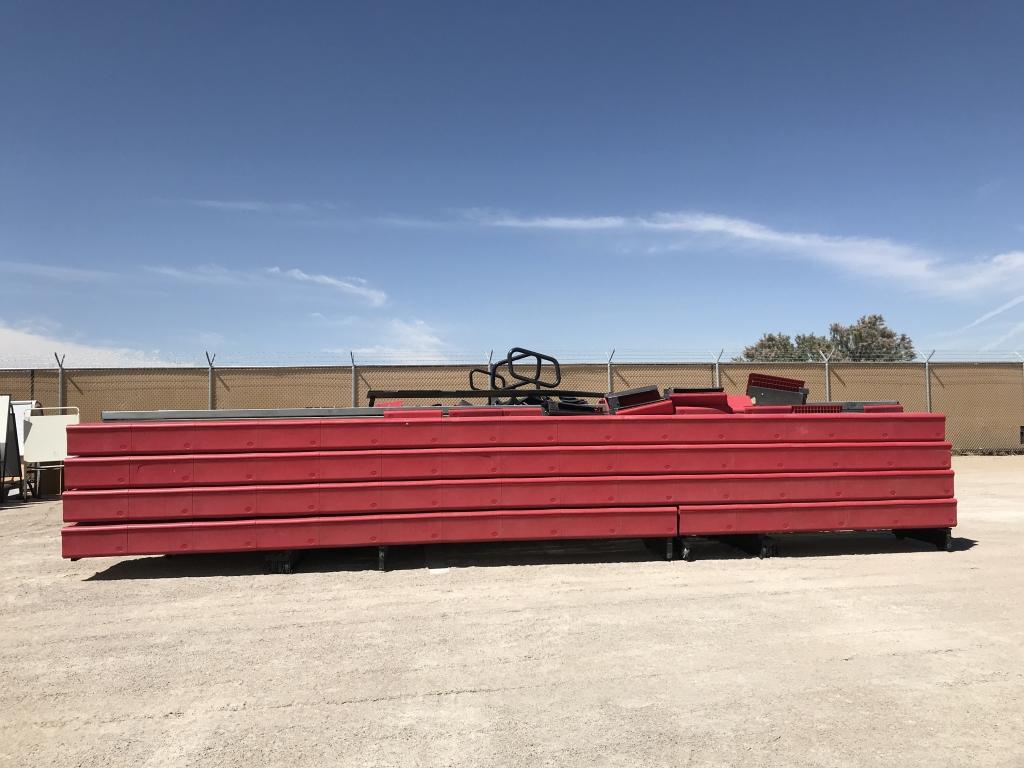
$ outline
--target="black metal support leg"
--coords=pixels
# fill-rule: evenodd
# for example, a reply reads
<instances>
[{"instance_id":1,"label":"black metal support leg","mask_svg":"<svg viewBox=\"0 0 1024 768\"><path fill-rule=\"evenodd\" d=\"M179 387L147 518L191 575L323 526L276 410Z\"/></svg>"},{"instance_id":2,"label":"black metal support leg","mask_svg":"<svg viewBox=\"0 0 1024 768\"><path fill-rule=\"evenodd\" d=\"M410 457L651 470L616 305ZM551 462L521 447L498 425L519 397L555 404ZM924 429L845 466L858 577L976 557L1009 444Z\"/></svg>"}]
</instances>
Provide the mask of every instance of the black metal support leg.
<instances>
[{"instance_id":1,"label":"black metal support leg","mask_svg":"<svg viewBox=\"0 0 1024 768\"><path fill-rule=\"evenodd\" d=\"M272 573L287 574L292 574L305 553L303 550L286 550L284 551L276 551L268 553L266 557L266 564L268 571Z\"/></svg>"},{"instance_id":2,"label":"black metal support leg","mask_svg":"<svg viewBox=\"0 0 1024 768\"><path fill-rule=\"evenodd\" d=\"M739 534L716 537L722 542L734 547L747 554L763 559L771 557L778 553L778 545L770 536L763 534Z\"/></svg>"},{"instance_id":3,"label":"black metal support leg","mask_svg":"<svg viewBox=\"0 0 1024 768\"><path fill-rule=\"evenodd\" d=\"M694 541L692 537L687 537L683 536L676 539L679 556L683 561L689 562L693 560L693 547Z\"/></svg>"},{"instance_id":4,"label":"black metal support leg","mask_svg":"<svg viewBox=\"0 0 1024 768\"><path fill-rule=\"evenodd\" d=\"M659 538L646 538L642 540L646 549L659 558L663 558L668 561L674 560L677 556L677 541L675 537Z\"/></svg>"},{"instance_id":5,"label":"black metal support leg","mask_svg":"<svg viewBox=\"0 0 1024 768\"><path fill-rule=\"evenodd\" d=\"M378 546L378 570L382 572L387 571L387 563L388 545Z\"/></svg>"},{"instance_id":6,"label":"black metal support leg","mask_svg":"<svg viewBox=\"0 0 1024 768\"><path fill-rule=\"evenodd\" d=\"M951 528L894 529L893 532L898 538L906 538L911 539L934 546L941 551L950 551L951 547Z\"/></svg>"}]
</instances>

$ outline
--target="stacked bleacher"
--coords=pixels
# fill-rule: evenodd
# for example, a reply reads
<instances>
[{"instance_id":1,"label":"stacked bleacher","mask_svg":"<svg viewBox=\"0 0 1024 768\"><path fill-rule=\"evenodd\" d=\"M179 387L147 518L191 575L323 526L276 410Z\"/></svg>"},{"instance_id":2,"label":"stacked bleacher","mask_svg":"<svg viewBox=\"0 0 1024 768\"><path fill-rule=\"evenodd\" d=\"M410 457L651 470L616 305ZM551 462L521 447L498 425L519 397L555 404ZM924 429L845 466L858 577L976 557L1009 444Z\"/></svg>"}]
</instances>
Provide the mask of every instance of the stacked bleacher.
<instances>
[{"instance_id":1,"label":"stacked bleacher","mask_svg":"<svg viewBox=\"0 0 1024 768\"><path fill-rule=\"evenodd\" d=\"M942 414L904 413L899 406L864 406L855 412L832 405L754 405L749 398L673 390L652 402L609 401L610 413L561 416L534 407L388 408L368 417L109 422L69 427L62 539L65 558L507 540L712 536L806 531L947 528L957 523L950 458Z\"/></svg>"}]
</instances>

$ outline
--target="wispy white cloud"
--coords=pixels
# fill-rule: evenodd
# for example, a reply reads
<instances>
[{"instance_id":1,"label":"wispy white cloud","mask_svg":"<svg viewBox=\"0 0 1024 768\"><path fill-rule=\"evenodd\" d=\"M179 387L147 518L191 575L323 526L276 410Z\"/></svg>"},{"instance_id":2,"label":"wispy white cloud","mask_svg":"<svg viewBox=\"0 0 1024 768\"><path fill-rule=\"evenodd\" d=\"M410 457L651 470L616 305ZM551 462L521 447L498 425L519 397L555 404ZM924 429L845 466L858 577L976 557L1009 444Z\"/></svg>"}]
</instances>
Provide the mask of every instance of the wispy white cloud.
<instances>
[{"instance_id":1,"label":"wispy white cloud","mask_svg":"<svg viewBox=\"0 0 1024 768\"><path fill-rule=\"evenodd\" d=\"M952 261L929 249L884 238L827 235L818 233L784 231L744 219L702 212L657 213L646 216L563 217L555 216L527 217L475 210L465 214L468 221L482 226L518 229L575 232L614 232L647 233L656 238L647 249L655 252L667 250L685 251L699 244L752 248L786 257L822 263L863 277L902 280L908 288L945 296L967 296L1024 287L1024 251L1012 251L966 261Z\"/></svg>"},{"instance_id":2,"label":"wispy white cloud","mask_svg":"<svg viewBox=\"0 0 1024 768\"><path fill-rule=\"evenodd\" d=\"M964 332L990 320L1019 305L1024 302L1024 295L1020 295L1004 303L985 313L954 333L959 333Z\"/></svg>"},{"instance_id":3,"label":"wispy white cloud","mask_svg":"<svg viewBox=\"0 0 1024 768\"><path fill-rule=\"evenodd\" d=\"M365 334L378 343L354 347L352 351L358 359L369 360L378 359L397 360L405 362L442 362L450 359L450 347L441 337L439 331L421 319L410 319L393 318L382 324L376 323L365 329ZM332 354L349 354L346 348L324 350Z\"/></svg>"},{"instance_id":4,"label":"wispy white cloud","mask_svg":"<svg viewBox=\"0 0 1024 768\"><path fill-rule=\"evenodd\" d=\"M318 311L307 313L308 319L319 325L338 327L350 327L358 324L361 320L358 316L352 315L337 316L325 314Z\"/></svg>"},{"instance_id":5,"label":"wispy white cloud","mask_svg":"<svg viewBox=\"0 0 1024 768\"><path fill-rule=\"evenodd\" d=\"M173 364L160 356L159 352L147 352L131 348L81 342L59 337L52 332L40 332L31 327L13 327L0 322L0 367L54 367L54 353L66 355L65 365L79 367L165 367Z\"/></svg>"},{"instance_id":6,"label":"wispy white cloud","mask_svg":"<svg viewBox=\"0 0 1024 768\"><path fill-rule=\"evenodd\" d=\"M266 286L274 282L284 281L321 286L362 299L375 307L383 306L387 300L387 292L370 286L365 279L357 277L337 277L321 274L312 274L296 268L271 267L262 269L246 270L231 269L214 264L185 268L166 266L150 266L145 268L152 274L186 283L231 286Z\"/></svg>"},{"instance_id":7,"label":"wispy white cloud","mask_svg":"<svg viewBox=\"0 0 1024 768\"><path fill-rule=\"evenodd\" d=\"M169 266L148 266L143 269L153 274L188 283L222 285L239 285L251 282L257 277L256 273L238 270L231 270L215 264L207 264L193 267L181 268Z\"/></svg>"},{"instance_id":8,"label":"wispy white cloud","mask_svg":"<svg viewBox=\"0 0 1024 768\"><path fill-rule=\"evenodd\" d=\"M319 274L310 274L296 268L283 270L278 267L273 267L266 270L266 274L282 277L300 282L311 283L332 288L341 292L359 297L366 300L373 306L382 306L387 301L387 294L383 291L370 287L364 279L356 277L346 277L342 278Z\"/></svg>"},{"instance_id":9,"label":"wispy white cloud","mask_svg":"<svg viewBox=\"0 0 1024 768\"><path fill-rule=\"evenodd\" d=\"M195 199L186 201L189 205L209 210L225 212L242 213L306 214L317 214L337 210L337 205L327 202L305 202L246 200Z\"/></svg>"},{"instance_id":10,"label":"wispy white cloud","mask_svg":"<svg viewBox=\"0 0 1024 768\"><path fill-rule=\"evenodd\" d=\"M80 268L76 267L28 262L0 260L0 272L9 275L19 275L51 281L83 283L93 283L110 281L118 277L117 273L101 270Z\"/></svg>"},{"instance_id":11,"label":"wispy white cloud","mask_svg":"<svg viewBox=\"0 0 1024 768\"><path fill-rule=\"evenodd\" d=\"M1020 335L1024 330L1024 321L1013 324L1005 333L985 344L981 347L982 351L988 351L1001 348L1011 340Z\"/></svg>"}]
</instances>

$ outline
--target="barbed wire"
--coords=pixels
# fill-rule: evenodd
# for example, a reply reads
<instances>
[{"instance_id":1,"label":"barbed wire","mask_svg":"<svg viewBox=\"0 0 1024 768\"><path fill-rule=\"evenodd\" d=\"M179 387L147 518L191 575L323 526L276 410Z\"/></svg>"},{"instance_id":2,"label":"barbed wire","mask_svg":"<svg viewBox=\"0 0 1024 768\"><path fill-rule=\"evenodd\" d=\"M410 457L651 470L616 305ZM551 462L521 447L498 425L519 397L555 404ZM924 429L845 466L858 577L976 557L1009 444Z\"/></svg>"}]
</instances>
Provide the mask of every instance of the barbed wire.
<instances>
[{"instance_id":1,"label":"barbed wire","mask_svg":"<svg viewBox=\"0 0 1024 768\"><path fill-rule=\"evenodd\" d=\"M214 365L218 368L258 368L349 367L354 360L357 366L485 366L489 360L500 360L506 351L407 351L357 350L283 352L217 353ZM644 349L570 350L541 350L565 364L678 364L767 365L824 364L822 357L775 357L755 359L742 358L742 349L710 347L706 349L672 350ZM928 358L933 365L946 362L1024 364L1024 355L1015 350L983 350L937 349L918 354L913 360L895 360L889 355L863 356L854 361L832 358L829 362L834 365L856 363L923 364ZM64 358L64 369L116 369L207 368L205 355L164 355L158 353L144 359L111 361L108 357L95 358L88 355ZM0 354L0 370L58 370L56 358L47 359L44 355Z\"/></svg>"}]
</instances>

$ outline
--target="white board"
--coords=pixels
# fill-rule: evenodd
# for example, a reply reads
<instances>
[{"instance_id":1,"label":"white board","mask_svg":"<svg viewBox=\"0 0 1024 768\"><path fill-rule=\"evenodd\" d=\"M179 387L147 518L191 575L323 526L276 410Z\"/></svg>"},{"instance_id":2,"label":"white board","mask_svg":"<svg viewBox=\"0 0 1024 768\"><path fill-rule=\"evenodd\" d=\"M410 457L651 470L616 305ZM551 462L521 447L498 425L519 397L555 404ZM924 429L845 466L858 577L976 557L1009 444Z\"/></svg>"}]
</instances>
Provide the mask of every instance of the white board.
<instances>
[{"instance_id":1,"label":"white board","mask_svg":"<svg viewBox=\"0 0 1024 768\"><path fill-rule=\"evenodd\" d=\"M11 399L9 395L0 395L0 452L0 497L5 497L12 493L21 494L20 481L22 477L21 459L16 426L13 420L11 404ZM4 482L4 478L17 478L19 482L9 489Z\"/></svg>"},{"instance_id":2,"label":"white board","mask_svg":"<svg viewBox=\"0 0 1024 768\"><path fill-rule=\"evenodd\" d=\"M26 463L50 463L63 462L67 457L67 426L79 423L79 415L76 408L74 413L42 414L31 414L27 417L25 427L26 436L23 458Z\"/></svg>"},{"instance_id":3,"label":"white board","mask_svg":"<svg viewBox=\"0 0 1024 768\"><path fill-rule=\"evenodd\" d=\"M25 438L25 424L26 418L31 411L38 406L37 401L31 400L12 400L11 404L13 409L19 444L21 454L24 456Z\"/></svg>"}]
</instances>

